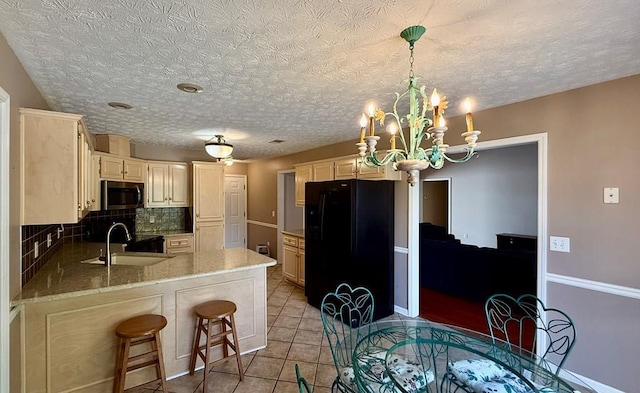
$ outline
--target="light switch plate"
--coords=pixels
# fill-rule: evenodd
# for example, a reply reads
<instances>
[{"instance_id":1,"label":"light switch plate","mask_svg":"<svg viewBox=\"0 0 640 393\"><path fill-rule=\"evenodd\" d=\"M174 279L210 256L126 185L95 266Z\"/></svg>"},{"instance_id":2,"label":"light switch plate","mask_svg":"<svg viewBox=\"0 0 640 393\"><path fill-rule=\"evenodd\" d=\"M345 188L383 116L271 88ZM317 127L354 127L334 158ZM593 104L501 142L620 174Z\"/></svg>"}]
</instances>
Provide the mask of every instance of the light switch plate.
<instances>
[{"instance_id":1,"label":"light switch plate","mask_svg":"<svg viewBox=\"0 0 640 393\"><path fill-rule=\"evenodd\" d=\"M570 239L566 237L562 237L550 236L550 241L549 243L550 251L564 252L569 253L570 251Z\"/></svg>"},{"instance_id":2,"label":"light switch plate","mask_svg":"<svg viewBox=\"0 0 640 393\"><path fill-rule=\"evenodd\" d=\"M39 254L39 243L40 242L36 241L34 243L34 258L38 258Z\"/></svg>"},{"instance_id":3,"label":"light switch plate","mask_svg":"<svg viewBox=\"0 0 640 393\"><path fill-rule=\"evenodd\" d=\"M619 188L615 187L616 188L604 188L603 199L604 197L604 203L607 204L618 204L619 202Z\"/></svg>"}]
</instances>

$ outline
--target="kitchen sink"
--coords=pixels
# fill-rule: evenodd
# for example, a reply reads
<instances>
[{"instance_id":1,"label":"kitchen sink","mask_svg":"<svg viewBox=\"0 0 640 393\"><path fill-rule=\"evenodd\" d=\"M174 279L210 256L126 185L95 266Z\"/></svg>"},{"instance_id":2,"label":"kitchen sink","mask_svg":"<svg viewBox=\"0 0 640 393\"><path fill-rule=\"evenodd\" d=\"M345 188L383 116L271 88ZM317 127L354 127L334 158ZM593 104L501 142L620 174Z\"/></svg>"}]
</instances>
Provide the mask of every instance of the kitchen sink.
<instances>
[{"instance_id":1,"label":"kitchen sink","mask_svg":"<svg viewBox=\"0 0 640 393\"><path fill-rule=\"evenodd\" d=\"M175 255L153 253L135 252L123 252L121 253L112 253L111 256L112 265L143 266L152 265L165 260L175 257ZM105 262L97 257L81 261L81 263L92 264L100 264L104 266Z\"/></svg>"}]
</instances>

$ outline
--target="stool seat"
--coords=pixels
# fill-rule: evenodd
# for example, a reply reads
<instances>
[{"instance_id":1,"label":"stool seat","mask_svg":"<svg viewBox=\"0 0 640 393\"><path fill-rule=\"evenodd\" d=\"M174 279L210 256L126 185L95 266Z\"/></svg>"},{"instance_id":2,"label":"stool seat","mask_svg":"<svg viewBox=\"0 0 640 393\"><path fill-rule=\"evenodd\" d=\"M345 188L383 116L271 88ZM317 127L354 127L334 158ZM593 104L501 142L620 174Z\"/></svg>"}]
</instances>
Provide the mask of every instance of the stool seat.
<instances>
[{"instance_id":1,"label":"stool seat","mask_svg":"<svg viewBox=\"0 0 640 393\"><path fill-rule=\"evenodd\" d=\"M159 332L167 325L167 320L163 315L147 314L130 318L120 323L116 328L115 332L118 339L118 346L114 378L113 393L121 393L124 391L125 381L127 372L154 365L156 373L156 380L160 380L162 392L167 393L165 385L166 378L164 366L162 349ZM133 357L129 355L130 347L146 344L150 346L150 350L139 353Z\"/></svg>"},{"instance_id":2,"label":"stool seat","mask_svg":"<svg viewBox=\"0 0 640 393\"><path fill-rule=\"evenodd\" d=\"M123 338L138 338L143 336L155 334L161 330L167 325L167 321L165 317L161 315L148 314L131 318L119 324L116 328L116 336Z\"/></svg>"},{"instance_id":3,"label":"stool seat","mask_svg":"<svg viewBox=\"0 0 640 393\"><path fill-rule=\"evenodd\" d=\"M195 308L195 312L198 317L205 319L218 319L227 317L235 313L237 309L235 303L229 301L223 300L214 300L199 304Z\"/></svg>"},{"instance_id":4,"label":"stool seat","mask_svg":"<svg viewBox=\"0 0 640 393\"><path fill-rule=\"evenodd\" d=\"M242 382L244 375L244 371L242 365L234 315L237 309L236 304L230 301L224 300L213 300L196 305L194 309L197 319L194 333L194 337L190 362L190 374L194 375L197 358L200 358L204 362L203 385L203 393L207 392L207 377L212 367L216 364L231 358L235 357L238 368L239 377ZM222 358L211 362L211 349L219 345L222 346ZM204 334L204 345L200 344L201 338ZM229 348L234 351L234 355L229 355ZM228 336L232 336L232 342Z\"/></svg>"}]
</instances>

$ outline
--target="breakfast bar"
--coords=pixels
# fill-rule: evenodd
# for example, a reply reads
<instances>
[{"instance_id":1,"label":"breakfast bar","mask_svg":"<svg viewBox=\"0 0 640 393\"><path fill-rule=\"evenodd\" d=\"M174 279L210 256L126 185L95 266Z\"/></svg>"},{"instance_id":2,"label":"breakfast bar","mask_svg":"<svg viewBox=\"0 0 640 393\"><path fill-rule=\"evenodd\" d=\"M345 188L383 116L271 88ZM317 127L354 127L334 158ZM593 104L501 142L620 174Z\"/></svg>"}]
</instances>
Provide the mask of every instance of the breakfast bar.
<instances>
[{"instance_id":1,"label":"breakfast bar","mask_svg":"<svg viewBox=\"0 0 640 393\"><path fill-rule=\"evenodd\" d=\"M78 391L87 392L110 392L112 388L116 349L115 327L123 320L141 314L151 313L165 316L168 323L162 334L165 367L168 378L188 372L195 321L192 307L205 301L217 299L230 300L237 305L236 320L239 338L239 346L242 354L266 347L266 268L275 264L275 260L247 249L237 248L178 255L146 265L116 265L108 266L80 262L98 255L100 243L73 243L64 245L13 300L12 305L23 307L24 329L24 382L28 392ZM152 369L140 369L127 375L127 388L154 379Z\"/></svg>"}]
</instances>

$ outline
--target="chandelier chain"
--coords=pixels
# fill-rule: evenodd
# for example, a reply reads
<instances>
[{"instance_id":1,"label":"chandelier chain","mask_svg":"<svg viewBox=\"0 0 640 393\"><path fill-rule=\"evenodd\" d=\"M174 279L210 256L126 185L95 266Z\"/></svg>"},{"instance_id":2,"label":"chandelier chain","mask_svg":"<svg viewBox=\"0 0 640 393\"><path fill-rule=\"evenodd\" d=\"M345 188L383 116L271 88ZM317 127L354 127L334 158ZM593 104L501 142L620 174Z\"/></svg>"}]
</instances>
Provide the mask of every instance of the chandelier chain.
<instances>
[{"instance_id":1,"label":"chandelier chain","mask_svg":"<svg viewBox=\"0 0 640 393\"><path fill-rule=\"evenodd\" d=\"M413 65L414 61L414 57L413 53L414 45L412 44L410 44L410 55L409 60L410 68L409 75L409 79L413 79L414 75Z\"/></svg>"}]
</instances>

